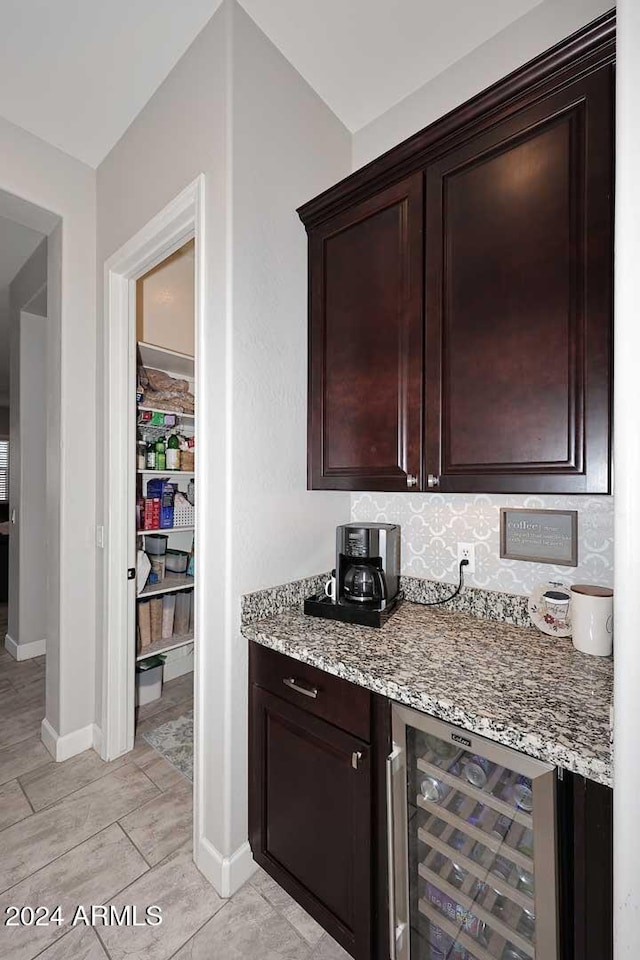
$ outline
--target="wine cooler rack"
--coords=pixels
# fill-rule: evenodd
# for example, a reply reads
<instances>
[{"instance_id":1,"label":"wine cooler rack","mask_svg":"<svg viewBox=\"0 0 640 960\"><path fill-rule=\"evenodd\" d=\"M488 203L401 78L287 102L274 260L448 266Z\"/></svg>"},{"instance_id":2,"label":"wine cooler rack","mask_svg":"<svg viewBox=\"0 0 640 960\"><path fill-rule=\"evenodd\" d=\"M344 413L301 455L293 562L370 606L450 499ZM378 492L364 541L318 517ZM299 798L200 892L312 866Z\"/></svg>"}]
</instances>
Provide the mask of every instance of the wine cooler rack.
<instances>
[{"instance_id":1,"label":"wine cooler rack","mask_svg":"<svg viewBox=\"0 0 640 960\"><path fill-rule=\"evenodd\" d=\"M543 874L544 886L555 886L555 809L543 809L554 792L536 787L540 778L555 783L553 768L476 737L468 750L444 739L454 728L431 719L432 733L405 722L403 840L393 848L403 849L408 863L396 873L407 878L407 895L396 899L406 904L404 921L395 930L406 929L399 941L397 960L502 960L557 960L556 917L548 915L554 901L547 890L537 897L536 886ZM550 836L540 837L540 814L552 827ZM415 714L403 708L403 714Z\"/></svg>"}]
</instances>

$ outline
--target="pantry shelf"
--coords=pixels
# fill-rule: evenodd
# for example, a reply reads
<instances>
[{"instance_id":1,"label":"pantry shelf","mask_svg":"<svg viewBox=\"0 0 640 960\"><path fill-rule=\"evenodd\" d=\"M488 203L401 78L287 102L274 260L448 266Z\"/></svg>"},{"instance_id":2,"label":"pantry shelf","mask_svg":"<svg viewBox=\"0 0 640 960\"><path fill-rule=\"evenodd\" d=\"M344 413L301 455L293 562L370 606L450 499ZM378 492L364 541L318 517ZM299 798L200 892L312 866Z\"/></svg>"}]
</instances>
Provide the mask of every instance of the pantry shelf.
<instances>
[{"instance_id":1,"label":"pantry shelf","mask_svg":"<svg viewBox=\"0 0 640 960\"><path fill-rule=\"evenodd\" d=\"M184 471L180 470L176 471L166 470L147 470L137 469L137 474L142 475L163 477L172 476L178 476L191 477L195 476L195 471Z\"/></svg>"},{"instance_id":2,"label":"pantry shelf","mask_svg":"<svg viewBox=\"0 0 640 960\"><path fill-rule=\"evenodd\" d=\"M184 635L171 637L167 639L156 641L148 646L140 653L136 657L137 662L147 659L152 656L161 654L176 649L194 642L194 634L191 632Z\"/></svg>"},{"instance_id":3,"label":"pantry shelf","mask_svg":"<svg viewBox=\"0 0 640 960\"><path fill-rule=\"evenodd\" d=\"M181 525L167 528L140 529L136 531L137 535L166 534L177 532L194 531L196 526L192 525Z\"/></svg>"},{"instance_id":4,"label":"pantry shelf","mask_svg":"<svg viewBox=\"0 0 640 960\"><path fill-rule=\"evenodd\" d=\"M148 406L141 405L137 408L139 412L148 412L166 415L174 416L180 419L189 420L195 420L195 414L189 414L174 410L164 409L160 409ZM144 426L146 422L142 422L140 425ZM147 425L152 426L152 423Z\"/></svg>"},{"instance_id":5,"label":"pantry shelf","mask_svg":"<svg viewBox=\"0 0 640 960\"><path fill-rule=\"evenodd\" d=\"M140 600L159 595L188 589L194 587L194 578L181 575L177 575L167 574L160 583L148 585L138 594L137 599Z\"/></svg>"},{"instance_id":6,"label":"pantry shelf","mask_svg":"<svg viewBox=\"0 0 640 960\"><path fill-rule=\"evenodd\" d=\"M178 377L195 378L195 362L194 357L176 351L139 341L137 346L143 366L161 370Z\"/></svg>"}]
</instances>

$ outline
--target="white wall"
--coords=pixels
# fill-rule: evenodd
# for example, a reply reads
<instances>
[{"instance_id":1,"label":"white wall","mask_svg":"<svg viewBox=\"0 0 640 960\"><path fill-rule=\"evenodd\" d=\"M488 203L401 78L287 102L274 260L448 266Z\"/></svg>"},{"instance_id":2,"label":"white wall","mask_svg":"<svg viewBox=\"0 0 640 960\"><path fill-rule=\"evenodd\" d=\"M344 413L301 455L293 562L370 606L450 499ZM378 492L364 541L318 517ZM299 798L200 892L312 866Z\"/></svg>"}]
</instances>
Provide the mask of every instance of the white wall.
<instances>
[{"instance_id":1,"label":"white wall","mask_svg":"<svg viewBox=\"0 0 640 960\"><path fill-rule=\"evenodd\" d=\"M295 208L341 178L347 172L351 138L341 124L238 5L234 6L233 82L233 350L233 606L232 695L235 717L232 746L234 796L246 797L246 642L239 633L239 597L244 593L313 574L331 567L334 551L336 523L348 521L349 495L306 491L307 299L307 249L305 232ZM246 837L246 811L243 803L233 806L232 846Z\"/></svg>"},{"instance_id":2,"label":"white wall","mask_svg":"<svg viewBox=\"0 0 640 960\"><path fill-rule=\"evenodd\" d=\"M433 79L378 118L356 132L353 138L353 169L359 168L445 114L615 6L615 0L544 0L539 5Z\"/></svg>"},{"instance_id":3,"label":"white wall","mask_svg":"<svg viewBox=\"0 0 640 960\"><path fill-rule=\"evenodd\" d=\"M200 665L206 689L203 748L206 755L203 842L196 845L195 859L210 878L237 877L230 858L239 851L246 862L246 644L239 632L240 593L323 570L330 562L334 526L348 517L349 499L345 494L307 494L305 477L306 313L306 239L294 208L350 171L350 136L329 110L233 1L226 1L98 170L98 257L100 275L103 262L202 171L206 178L206 323L199 354L199 453L201 469L210 475L205 493L210 520L198 532L198 563L207 573L206 597L201 597Z\"/></svg>"},{"instance_id":4,"label":"white wall","mask_svg":"<svg viewBox=\"0 0 640 960\"><path fill-rule=\"evenodd\" d=\"M0 290L0 404L4 405L9 403L9 359L10 351L9 347L10 339L9 316L10 312L9 297L9 287L6 286Z\"/></svg>"},{"instance_id":5,"label":"white wall","mask_svg":"<svg viewBox=\"0 0 640 960\"><path fill-rule=\"evenodd\" d=\"M48 268L49 320L52 337L49 351L47 429L47 532L55 557L50 567L47 643L46 716L53 733L65 736L90 727L94 717L93 685L95 646L95 303L95 171L8 122L0 118L0 188L25 202L15 204L25 215L22 222L48 233Z\"/></svg>"},{"instance_id":6,"label":"white wall","mask_svg":"<svg viewBox=\"0 0 640 960\"><path fill-rule=\"evenodd\" d=\"M23 358L23 339L22 309L30 304L47 282L47 241L43 241L12 281L9 292L10 382L10 510L15 511L16 523L12 526L9 544L9 587L8 646L10 650L17 644L44 637L44 629L38 638L29 635L28 623L23 634L21 618L25 613L28 619L28 593L22 587L23 552L22 547L22 527L24 470L28 469L28 459L23 448L23 417L22 402L26 386L22 376L27 374L31 361L29 343L26 350L27 358ZM27 451L31 447L27 440ZM27 513L32 504L26 506Z\"/></svg>"},{"instance_id":7,"label":"white wall","mask_svg":"<svg viewBox=\"0 0 640 960\"><path fill-rule=\"evenodd\" d=\"M210 735L205 742L207 773L201 788L204 798L205 834L223 859L228 853L226 769L227 706L224 693L225 675L224 644L228 605L227 560L229 507L227 502L229 487L226 465L228 432L226 396L231 318L228 314L227 274L228 184L228 128L227 79L229 50L228 11L225 6L218 11L97 170L98 257L98 314L102 322L102 275L104 262L202 172L206 178L205 230L207 254L205 305L208 327L196 362L204 373L198 384L198 430L210 440L212 449L199 445L199 468L211 477L205 494L214 520L202 531L197 544L199 570L209 570L205 596L199 598L200 610L211 615L200 645L201 668L211 693L203 720ZM108 492L102 484L102 416L96 426L99 443L98 511L103 523ZM103 584L105 572L100 553L97 579L99 603L104 604ZM97 718L101 715L101 671L96 674ZM103 377L100 348L98 352L98 378Z\"/></svg>"},{"instance_id":8,"label":"white wall","mask_svg":"<svg viewBox=\"0 0 640 960\"><path fill-rule=\"evenodd\" d=\"M616 497L615 540L616 575L615 596L615 653L614 698L615 704L614 801L614 953L616 960L635 960L640 954L640 878L638 872L640 857L640 834L637 823L640 770L638 763L638 749L640 670L640 601L636 561L640 531L640 433L637 427L637 390L640 379L640 274L637 267L640 257L640 115L638 111L638 91L640 87L640 7L636 0L620 0L618 7L617 74L617 128L615 314L615 367L614 404L617 442L615 452Z\"/></svg>"},{"instance_id":9,"label":"white wall","mask_svg":"<svg viewBox=\"0 0 640 960\"><path fill-rule=\"evenodd\" d=\"M20 646L28 645L29 655L39 655L44 651L47 626L47 570L56 557L47 538L46 494L46 472L47 348L48 318L29 312L21 312L19 319L20 335L20 490L18 525L20 541L19 558L19 635L13 637Z\"/></svg>"}]
</instances>

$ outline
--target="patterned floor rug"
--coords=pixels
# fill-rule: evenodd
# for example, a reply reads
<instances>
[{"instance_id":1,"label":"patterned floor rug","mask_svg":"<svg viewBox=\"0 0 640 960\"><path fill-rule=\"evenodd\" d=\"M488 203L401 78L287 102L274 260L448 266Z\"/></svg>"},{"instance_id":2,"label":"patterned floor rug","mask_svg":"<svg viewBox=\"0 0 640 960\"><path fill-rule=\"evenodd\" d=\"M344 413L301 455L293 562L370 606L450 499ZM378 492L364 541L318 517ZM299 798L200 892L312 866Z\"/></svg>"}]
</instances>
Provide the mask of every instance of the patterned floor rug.
<instances>
[{"instance_id":1,"label":"patterned floor rug","mask_svg":"<svg viewBox=\"0 0 640 960\"><path fill-rule=\"evenodd\" d=\"M193 709L182 716L167 722L151 730L143 735L145 740L177 769L184 776L193 782Z\"/></svg>"}]
</instances>

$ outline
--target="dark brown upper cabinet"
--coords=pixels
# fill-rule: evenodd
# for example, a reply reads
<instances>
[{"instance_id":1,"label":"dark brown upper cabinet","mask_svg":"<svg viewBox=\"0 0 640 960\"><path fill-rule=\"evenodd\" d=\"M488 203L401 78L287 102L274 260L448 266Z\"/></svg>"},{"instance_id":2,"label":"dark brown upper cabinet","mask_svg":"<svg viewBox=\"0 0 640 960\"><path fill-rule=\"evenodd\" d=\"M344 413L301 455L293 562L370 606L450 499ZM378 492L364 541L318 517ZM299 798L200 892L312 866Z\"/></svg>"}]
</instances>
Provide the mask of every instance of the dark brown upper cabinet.
<instances>
[{"instance_id":1,"label":"dark brown upper cabinet","mask_svg":"<svg viewBox=\"0 0 640 960\"><path fill-rule=\"evenodd\" d=\"M310 320L308 479L311 489L426 490L457 492L605 493L610 491L614 56L615 17L612 12L302 207L299 212L309 234Z\"/></svg>"},{"instance_id":2,"label":"dark brown upper cabinet","mask_svg":"<svg viewBox=\"0 0 640 960\"><path fill-rule=\"evenodd\" d=\"M609 411L611 299L611 74L605 67L471 139L428 166L426 174L426 470L439 479L439 489L448 491L605 492L609 489Z\"/></svg>"},{"instance_id":3,"label":"dark brown upper cabinet","mask_svg":"<svg viewBox=\"0 0 640 960\"><path fill-rule=\"evenodd\" d=\"M358 489L403 490L420 482L422 441L423 259L423 177L420 172L330 218L310 235L310 321L309 487L316 489Z\"/></svg>"}]
</instances>

